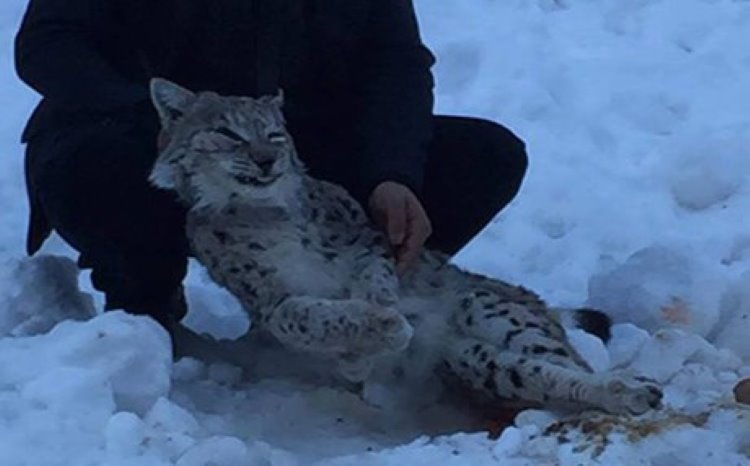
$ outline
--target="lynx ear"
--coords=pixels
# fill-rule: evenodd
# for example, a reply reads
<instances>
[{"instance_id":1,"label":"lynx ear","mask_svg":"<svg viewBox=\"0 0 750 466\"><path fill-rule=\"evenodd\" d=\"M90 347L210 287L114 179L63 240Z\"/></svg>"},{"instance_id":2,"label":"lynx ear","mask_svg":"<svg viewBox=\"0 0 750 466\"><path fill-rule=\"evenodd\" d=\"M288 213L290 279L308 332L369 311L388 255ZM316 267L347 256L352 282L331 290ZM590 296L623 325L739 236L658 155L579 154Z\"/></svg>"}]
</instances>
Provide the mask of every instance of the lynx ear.
<instances>
[{"instance_id":1,"label":"lynx ear","mask_svg":"<svg viewBox=\"0 0 750 466\"><path fill-rule=\"evenodd\" d=\"M153 78L150 83L151 99L159 115L162 124L166 129L176 120L181 117L195 98L195 94L188 90L179 86L173 82L160 78Z\"/></svg>"},{"instance_id":2,"label":"lynx ear","mask_svg":"<svg viewBox=\"0 0 750 466\"><path fill-rule=\"evenodd\" d=\"M270 98L270 103L277 107L278 109L282 109L284 104L284 93L283 89L279 89L278 93Z\"/></svg>"},{"instance_id":3,"label":"lynx ear","mask_svg":"<svg viewBox=\"0 0 750 466\"><path fill-rule=\"evenodd\" d=\"M273 108L275 113L278 120L282 125L286 123L284 116L283 110L284 102L284 93L283 89L279 89L278 93L275 95L266 95L261 97L258 102L264 105L269 105Z\"/></svg>"}]
</instances>

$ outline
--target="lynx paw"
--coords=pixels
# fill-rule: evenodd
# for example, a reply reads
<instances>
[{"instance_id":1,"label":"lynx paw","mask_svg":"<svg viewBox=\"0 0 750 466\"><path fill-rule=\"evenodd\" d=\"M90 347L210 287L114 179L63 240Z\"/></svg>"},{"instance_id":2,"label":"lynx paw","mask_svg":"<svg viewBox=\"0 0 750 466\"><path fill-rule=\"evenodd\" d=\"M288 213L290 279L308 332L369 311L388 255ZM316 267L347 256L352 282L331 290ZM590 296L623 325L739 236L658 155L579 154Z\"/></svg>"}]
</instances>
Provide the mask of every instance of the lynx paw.
<instances>
[{"instance_id":1,"label":"lynx paw","mask_svg":"<svg viewBox=\"0 0 750 466\"><path fill-rule=\"evenodd\" d=\"M404 350L408 346L413 334L413 329L405 317L398 311L392 308L379 306L373 306L369 312L362 331L362 341L354 344L360 343L369 348L362 348L362 352L380 353L381 352L396 352Z\"/></svg>"},{"instance_id":2,"label":"lynx paw","mask_svg":"<svg viewBox=\"0 0 750 466\"><path fill-rule=\"evenodd\" d=\"M374 365L372 359L368 358L361 358L351 355L345 355L338 359L337 364L337 368L338 372L343 378L352 383L359 383L365 381L369 376L372 371Z\"/></svg>"},{"instance_id":3,"label":"lynx paw","mask_svg":"<svg viewBox=\"0 0 750 466\"><path fill-rule=\"evenodd\" d=\"M605 384L606 396L606 401L603 408L610 412L617 414L630 414L637 415L642 414L652 409L659 409L662 405L661 401L663 396L663 392L656 382L647 378L635 375L622 373L624 374L616 374Z\"/></svg>"}]
</instances>

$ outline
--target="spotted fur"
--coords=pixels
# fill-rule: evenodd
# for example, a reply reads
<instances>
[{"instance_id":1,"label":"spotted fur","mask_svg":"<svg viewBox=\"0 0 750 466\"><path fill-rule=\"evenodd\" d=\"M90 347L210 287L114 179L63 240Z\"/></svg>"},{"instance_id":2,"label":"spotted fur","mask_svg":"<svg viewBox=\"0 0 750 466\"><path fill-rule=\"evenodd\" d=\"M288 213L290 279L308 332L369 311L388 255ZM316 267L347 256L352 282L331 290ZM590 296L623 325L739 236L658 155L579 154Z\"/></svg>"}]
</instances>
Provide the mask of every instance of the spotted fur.
<instances>
[{"instance_id":1,"label":"spotted fur","mask_svg":"<svg viewBox=\"0 0 750 466\"><path fill-rule=\"evenodd\" d=\"M223 97L213 93L192 93L165 80L152 81L152 95L170 143L156 161L150 179L155 185L175 191L189 208L186 231L196 257L207 268L212 278L233 293L252 315L256 330L270 335L289 348L334 360L340 373L352 381L365 380L383 361L419 361L419 366L397 363L392 373L419 370L445 375L487 398L541 403L565 402L612 411L639 413L658 406L662 392L650 381L625 373L595 374L568 342L563 328L538 295L518 286L462 271L437 252L425 251L416 270L400 279L395 272L391 254L382 234L372 226L361 207L343 188L306 175L283 121L280 96L263 98Z\"/></svg>"}]
</instances>

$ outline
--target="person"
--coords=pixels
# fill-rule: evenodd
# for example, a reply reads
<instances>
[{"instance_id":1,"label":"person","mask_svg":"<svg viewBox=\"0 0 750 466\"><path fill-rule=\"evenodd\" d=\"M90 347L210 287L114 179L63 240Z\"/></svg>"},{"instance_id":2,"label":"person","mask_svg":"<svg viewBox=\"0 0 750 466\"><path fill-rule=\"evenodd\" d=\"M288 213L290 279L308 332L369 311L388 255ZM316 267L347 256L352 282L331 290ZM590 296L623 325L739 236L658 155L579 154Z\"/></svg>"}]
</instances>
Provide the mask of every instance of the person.
<instances>
[{"instance_id":1,"label":"person","mask_svg":"<svg viewBox=\"0 0 750 466\"><path fill-rule=\"evenodd\" d=\"M184 211L170 193L151 187L146 178L157 155L158 119L148 97L149 78L162 76L194 91L211 90L222 94L256 96L284 91L286 118L301 157L312 175L341 184L368 208L374 221L383 228L393 246L400 270L409 267L424 245L454 254L518 193L527 165L524 143L504 126L476 118L433 116L433 57L422 42L412 0L30 0L15 42L16 69L21 79L42 96L21 137L26 147L25 172L31 211L27 245L29 255L36 252L53 229L79 253L79 266L92 269L92 284L106 295L106 308L150 315L166 326L181 319L187 311L182 287L189 252L184 233Z\"/></svg>"}]
</instances>

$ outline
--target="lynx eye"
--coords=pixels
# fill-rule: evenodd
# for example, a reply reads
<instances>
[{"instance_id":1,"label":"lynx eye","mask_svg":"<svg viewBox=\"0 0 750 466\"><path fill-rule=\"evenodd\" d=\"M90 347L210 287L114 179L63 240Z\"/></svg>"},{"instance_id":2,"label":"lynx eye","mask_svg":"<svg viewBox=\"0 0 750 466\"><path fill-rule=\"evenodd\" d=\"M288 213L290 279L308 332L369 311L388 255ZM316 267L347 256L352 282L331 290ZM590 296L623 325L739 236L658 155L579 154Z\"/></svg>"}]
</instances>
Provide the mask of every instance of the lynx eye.
<instances>
[{"instance_id":1,"label":"lynx eye","mask_svg":"<svg viewBox=\"0 0 750 466\"><path fill-rule=\"evenodd\" d=\"M215 133L219 134L228 138L236 142L245 142L244 138L235 132L225 127L221 127L214 130Z\"/></svg>"},{"instance_id":2,"label":"lynx eye","mask_svg":"<svg viewBox=\"0 0 750 466\"><path fill-rule=\"evenodd\" d=\"M191 142L194 149L207 152L217 152L234 150L239 146L246 142L240 135L226 128L217 128L199 132L193 136Z\"/></svg>"},{"instance_id":3,"label":"lynx eye","mask_svg":"<svg viewBox=\"0 0 750 466\"><path fill-rule=\"evenodd\" d=\"M275 144L279 144L287 142L287 137L284 133L280 132L272 132L268 134L268 138L270 142Z\"/></svg>"}]
</instances>

